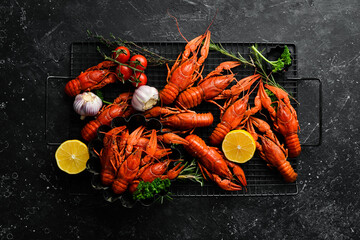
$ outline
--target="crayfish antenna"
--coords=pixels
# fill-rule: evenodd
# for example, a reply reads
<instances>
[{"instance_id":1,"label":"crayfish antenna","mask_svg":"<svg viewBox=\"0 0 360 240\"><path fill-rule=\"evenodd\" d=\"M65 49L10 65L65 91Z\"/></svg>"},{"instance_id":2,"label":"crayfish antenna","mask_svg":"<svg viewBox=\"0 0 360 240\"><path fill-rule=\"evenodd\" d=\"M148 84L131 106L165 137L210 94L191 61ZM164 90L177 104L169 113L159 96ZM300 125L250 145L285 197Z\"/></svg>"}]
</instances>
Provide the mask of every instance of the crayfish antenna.
<instances>
[{"instance_id":1,"label":"crayfish antenna","mask_svg":"<svg viewBox=\"0 0 360 240\"><path fill-rule=\"evenodd\" d=\"M177 18L171 14L170 13L168 8L167 11L168 15L174 19L176 23L178 30L183 39L188 43L188 41L183 35L180 30L179 24Z\"/></svg>"},{"instance_id":2,"label":"crayfish antenna","mask_svg":"<svg viewBox=\"0 0 360 240\"><path fill-rule=\"evenodd\" d=\"M218 10L217 8L214 16L211 22L205 32L209 31L210 28L215 20L216 17L218 12Z\"/></svg>"}]
</instances>

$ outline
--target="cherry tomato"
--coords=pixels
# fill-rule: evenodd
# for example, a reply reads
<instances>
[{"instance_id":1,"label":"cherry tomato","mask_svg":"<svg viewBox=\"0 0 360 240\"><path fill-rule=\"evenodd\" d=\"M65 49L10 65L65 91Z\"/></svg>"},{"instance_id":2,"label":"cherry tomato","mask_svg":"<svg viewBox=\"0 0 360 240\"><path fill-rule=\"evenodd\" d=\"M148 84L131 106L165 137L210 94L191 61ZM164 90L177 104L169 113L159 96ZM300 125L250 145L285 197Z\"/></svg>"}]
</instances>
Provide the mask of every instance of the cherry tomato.
<instances>
[{"instance_id":1,"label":"cherry tomato","mask_svg":"<svg viewBox=\"0 0 360 240\"><path fill-rule=\"evenodd\" d=\"M142 55L135 55L130 58L130 66L134 67L140 70L145 70L147 66L148 63L146 58Z\"/></svg>"},{"instance_id":2,"label":"cherry tomato","mask_svg":"<svg viewBox=\"0 0 360 240\"><path fill-rule=\"evenodd\" d=\"M138 72L134 75L136 76L136 80L133 75L130 79L132 81L132 85L136 87L143 86L141 85L146 85L147 81L147 76L143 73Z\"/></svg>"},{"instance_id":3,"label":"cherry tomato","mask_svg":"<svg viewBox=\"0 0 360 240\"><path fill-rule=\"evenodd\" d=\"M128 67L123 65L119 65L116 69L116 72L122 81L123 83L127 80L131 78L130 77L133 75L133 71L132 69Z\"/></svg>"},{"instance_id":4,"label":"cherry tomato","mask_svg":"<svg viewBox=\"0 0 360 240\"><path fill-rule=\"evenodd\" d=\"M130 53L129 49L124 46L120 46L116 48L113 52L113 58L118 61L122 63L126 63L129 59L130 57Z\"/></svg>"}]
</instances>

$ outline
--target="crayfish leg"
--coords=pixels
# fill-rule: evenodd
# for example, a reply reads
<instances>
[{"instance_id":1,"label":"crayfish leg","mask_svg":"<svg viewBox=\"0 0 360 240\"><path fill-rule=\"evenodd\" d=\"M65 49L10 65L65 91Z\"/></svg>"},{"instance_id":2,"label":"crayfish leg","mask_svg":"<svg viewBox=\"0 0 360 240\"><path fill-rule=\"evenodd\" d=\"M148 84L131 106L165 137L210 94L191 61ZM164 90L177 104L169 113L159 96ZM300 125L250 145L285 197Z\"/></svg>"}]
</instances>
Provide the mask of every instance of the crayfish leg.
<instances>
[{"instance_id":1,"label":"crayfish leg","mask_svg":"<svg viewBox=\"0 0 360 240\"><path fill-rule=\"evenodd\" d=\"M175 62L171 69L169 68L168 64L166 64L168 72L166 81L167 81L168 84L169 82L169 80L172 74L175 70L176 69L177 69L180 64L180 60L179 59L182 54L183 53L180 53L175 61Z\"/></svg>"},{"instance_id":2,"label":"crayfish leg","mask_svg":"<svg viewBox=\"0 0 360 240\"><path fill-rule=\"evenodd\" d=\"M186 165L181 165L181 162L179 162L175 167L169 170L165 176L165 178L167 178L171 180L176 178L178 176L185 166Z\"/></svg>"},{"instance_id":3,"label":"crayfish leg","mask_svg":"<svg viewBox=\"0 0 360 240\"><path fill-rule=\"evenodd\" d=\"M204 177L204 180L208 180L207 174L209 176L210 176L210 172L198 162L198 165L203 177Z\"/></svg>"}]
</instances>

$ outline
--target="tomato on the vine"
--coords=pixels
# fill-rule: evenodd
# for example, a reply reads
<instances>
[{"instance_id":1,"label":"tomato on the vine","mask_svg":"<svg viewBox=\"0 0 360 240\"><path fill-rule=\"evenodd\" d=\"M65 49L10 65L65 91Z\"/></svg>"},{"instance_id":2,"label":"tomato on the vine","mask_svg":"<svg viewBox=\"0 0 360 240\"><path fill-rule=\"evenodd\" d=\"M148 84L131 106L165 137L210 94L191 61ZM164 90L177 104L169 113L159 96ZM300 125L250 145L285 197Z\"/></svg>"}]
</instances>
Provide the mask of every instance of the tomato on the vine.
<instances>
[{"instance_id":1,"label":"tomato on the vine","mask_svg":"<svg viewBox=\"0 0 360 240\"><path fill-rule=\"evenodd\" d=\"M134 87L138 87L144 85L146 85L147 81L147 77L145 73L137 72L136 73L134 78L134 75L130 77L131 82Z\"/></svg>"},{"instance_id":2,"label":"tomato on the vine","mask_svg":"<svg viewBox=\"0 0 360 240\"><path fill-rule=\"evenodd\" d=\"M140 70L145 70L148 64L147 59L142 55L135 55L130 58L130 66L134 67Z\"/></svg>"},{"instance_id":3,"label":"tomato on the vine","mask_svg":"<svg viewBox=\"0 0 360 240\"><path fill-rule=\"evenodd\" d=\"M125 63L129 60L130 56L130 52L128 48L124 46L118 46L113 52L113 58L119 62L121 63Z\"/></svg>"},{"instance_id":4,"label":"tomato on the vine","mask_svg":"<svg viewBox=\"0 0 360 240\"><path fill-rule=\"evenodd\" d=\"M123 65L118 65L116 69L116 72L121 79L122 81L123 82L129 79L130 79L130 78L133 74L133 70L127 66Z\"/></svg>"}]
</instances>

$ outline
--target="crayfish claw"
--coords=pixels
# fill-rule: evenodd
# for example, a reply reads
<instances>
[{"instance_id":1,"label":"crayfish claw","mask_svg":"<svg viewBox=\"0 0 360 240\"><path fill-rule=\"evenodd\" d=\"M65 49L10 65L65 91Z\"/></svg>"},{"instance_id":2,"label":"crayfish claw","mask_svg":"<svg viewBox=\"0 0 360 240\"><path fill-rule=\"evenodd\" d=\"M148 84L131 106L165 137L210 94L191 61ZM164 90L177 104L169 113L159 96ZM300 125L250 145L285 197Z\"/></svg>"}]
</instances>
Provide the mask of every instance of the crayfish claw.
<instances>
[{"instance_id":1,"label":"crayfish claw","mask_svg":"<svg viewBox=\"0 0 360 240\"><path fill-rule=\"evenodd\" d=\"M167 178L171 180L174 179L178 176L185 166L186 165L182 165L181 167L181 162L179 162L176 166L167 172Z\"/></svg>"},{"instance_id":2,"label":"crayfish claw","mask_svg":"<svg viewBox=\"0 0 360 240\"><path fill-rule=\"evenodd\" d=\"M231 168L232 168L233 173L236 177L241 183L244 186L248 185L247 184L246 177L245 179L245 174L242 168L236 164L229 161L227 161L227 165Z\"/></svg>"},{"instance_id":3,"label":"crayfish claw","mask_svg":"<svg viewBox=\"0 0 360 240\"><path fill-rule=\"evenodd\" d=\"M218 185L220 187L225 190L230 191L237 191L242 190L242 187L239 185L234 183L227 179L221 179L218 175L214 174L212 174L212 178Z\"/></svg>"},{"instance_id":4,"label":"crayfish claw","mask_svg":"<svg viewBox=\"0 0 360 240\"><path fill-rule=\"evenodd\" d=\"M189 143L188 141L181 137L176 134L172 133L166 133L158 137L160 141L162 141L167 144L177 144L188 145Z\"/></svg>"}]
</instances>

